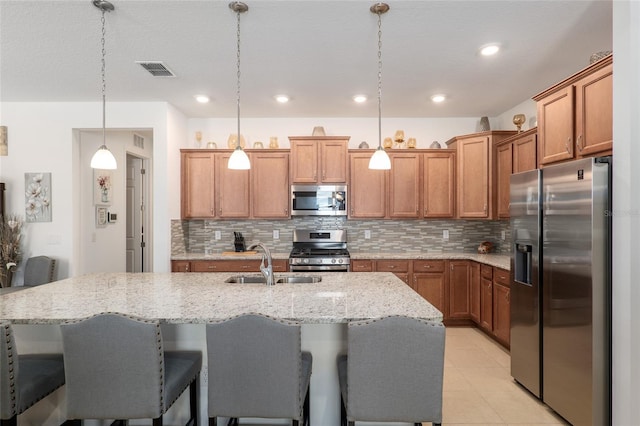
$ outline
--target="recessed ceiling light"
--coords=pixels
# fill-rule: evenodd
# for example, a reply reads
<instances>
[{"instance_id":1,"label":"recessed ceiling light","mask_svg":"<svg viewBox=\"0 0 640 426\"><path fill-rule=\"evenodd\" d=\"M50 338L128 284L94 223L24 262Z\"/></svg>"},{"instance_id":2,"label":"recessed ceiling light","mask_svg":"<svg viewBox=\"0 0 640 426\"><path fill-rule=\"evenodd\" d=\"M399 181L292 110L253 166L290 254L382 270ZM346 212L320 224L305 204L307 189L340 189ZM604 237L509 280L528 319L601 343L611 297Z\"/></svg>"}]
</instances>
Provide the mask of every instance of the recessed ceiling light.
<instances>
[{"instance_id":1,"label":"recessed ceiling light","mask_svg":"<svg viewBox=\"0 0 640 426\"><path fill-rule=\"evenodd\" d=\"M484 56L491 56L497 54L500 49L500 45L498 44L492 43L494 44L490 44L483 46L480 50L480 54Z\"/></svg>"},{"instance_id":2,"label":"recessed ceiling light","mask_svg":"<svg viewBox=\"0 0 640 426\"><path fill-rule=\"evenodd\" d=\"M443 94L436 94L431 96L431 100L435 103L439 103L443 102L446 98L447 97Z\"/></svg>"},{"instance_id":3,"label":"recessed ceiling light","mask_svg":"<svg viewBox=\"0 0 640 426\"><path fill-rule=\"evenodd\" d=\"M197 102L202 103L208 103L210 99L209 98L208 96L204 95L196 95L194 96Z\"/></svg>"},{"instance_id":4,"label":"recessed ceiling light","mask_svg":"<svg viewBox=\"0 0 640 426\"><path fill-rule=\"evenodd\" d=\"M286 103L291 99L286 95L276 95L275 98L277 102L282 103Z\"/></svg>"},{"instance_id":5,"label":"recessed ceiling light","mask_svg":"<svg viewBox=\"0 0 640 426\"><path fill-rule=\"evenodd\" d=\"M353 99L356 103L362 103L366 101L367 100L367 96L365 95L355 95L354 94Z\"/></svg>"}]
</instances>

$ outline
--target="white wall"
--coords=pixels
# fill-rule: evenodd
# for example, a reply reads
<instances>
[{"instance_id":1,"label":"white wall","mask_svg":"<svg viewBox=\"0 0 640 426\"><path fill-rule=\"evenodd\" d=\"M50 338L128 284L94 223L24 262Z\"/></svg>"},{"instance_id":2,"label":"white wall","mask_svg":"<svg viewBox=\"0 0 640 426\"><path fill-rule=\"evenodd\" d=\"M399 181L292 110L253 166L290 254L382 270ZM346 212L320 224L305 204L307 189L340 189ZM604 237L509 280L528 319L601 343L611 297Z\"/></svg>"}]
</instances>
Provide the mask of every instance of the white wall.
<instances>
[{"instance_id":1,"label":"white wall","mask_svg":"<svg viewBox=\"0 0 640 426\"><path fill-rule=\"evenodd\" d=\"M638 185L637 165L640 160L640 125L638 121L640 114L640 28L640 1L613 1L614 71L613 77L614 141L615 155L613 169L613 365L613 425L635 425L640 421L640 350L640 316L637 311L640 304L640 265L638 253L638 242L640 238L640 201Z\"/></svg>"},{"instance_id":2,"label":"white wall","mask_svg":"<svg viewBox=\"0 0 640 426\"><path fill-rule=\"evenodd\" d=\"M80 160L83 154L76 129L102 129L101 102L81 103L22 103L6 102L0 104L0 113L2 124L8 127L9 156L0 157L0 180L7 184L6 207L8 213L24 214L24 172L52 172L52 222L26 224L23 251L24 258L34 255L47 254L58 259L57 278L63 278L80 273L80 219L87 219L80 206L80 189L81 171L90 169L88 163ZM180 142L186 132L183 128L169 144L167 132L169 115L175 120L181 115L166 103L107 103L107 127L114 129L150 129L154 136L154 163L166 165L168 153L176 157L176 144ZM164 244L168 249L155 252L154 265L156 271L170 271L169 246L170 212L175 206L170 207L171 202L180 197L167 194L167 186L155 185L152 210L163 214L157 215L153 233L154 241ZM126 152L124 146L112 150L119 164L125 164ZM179 179L179 174L159 178L160 183ZM15 281L21 284L21 269Z\"/></svg>"}]
</instances>

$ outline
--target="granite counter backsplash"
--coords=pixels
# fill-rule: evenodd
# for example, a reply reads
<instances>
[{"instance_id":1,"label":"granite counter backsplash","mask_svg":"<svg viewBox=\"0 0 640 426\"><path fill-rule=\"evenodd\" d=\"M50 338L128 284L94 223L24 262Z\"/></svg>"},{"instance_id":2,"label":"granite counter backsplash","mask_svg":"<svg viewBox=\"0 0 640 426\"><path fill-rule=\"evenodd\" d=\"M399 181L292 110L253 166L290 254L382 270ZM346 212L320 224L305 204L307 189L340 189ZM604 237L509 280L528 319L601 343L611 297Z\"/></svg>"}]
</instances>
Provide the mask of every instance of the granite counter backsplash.
<instances>
[{"instance_id":1,"label":"granite counter backsplash","mask_svg":"<svg viewBox=\"0 0 640 426\"><path fill-rule=\"evenodd\" d=\"M484 241L493 242L495 254L510 254L510 232L509 221L464 220L348 220L344 218L326 217L300 217L286 220L173 220L171 225L172 257L187 254L210 254L233 250L233 231L242 232L248 245L260 241L267 245L272 252L288 253L292 247L293 229L346 229L348 237L348 248L350 252L379 252L405 254L456 252L475 253L479 244ZM279 232L279 239L274 239L274 230ZM448 230L449 238L444 240L443 233ZM220 232L220 240L215 239L216 231ZM365 238L365 231L369 231L370 238Z\"/></svg>"}]
</instances>

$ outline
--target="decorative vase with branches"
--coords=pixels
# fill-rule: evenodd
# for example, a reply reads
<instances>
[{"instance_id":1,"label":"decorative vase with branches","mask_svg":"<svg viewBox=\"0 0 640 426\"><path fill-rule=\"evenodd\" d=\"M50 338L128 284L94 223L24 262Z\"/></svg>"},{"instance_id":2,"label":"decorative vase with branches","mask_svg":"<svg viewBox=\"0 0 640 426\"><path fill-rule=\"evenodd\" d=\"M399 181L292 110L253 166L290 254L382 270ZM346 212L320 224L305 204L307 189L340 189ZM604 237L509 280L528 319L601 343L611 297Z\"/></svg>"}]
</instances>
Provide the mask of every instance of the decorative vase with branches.
<instances>
[{"instance_id":1,"label":"decorative vase with branches","mask_svg":"<svg viewBox=\"0 0 640 426\"><path fill-rule=\"evenodd\" d=\"M13 274L21 260L22 256L20 245L22 234L22 228L23 222L21 218L13 213L4 217L0 216L0 287L10 287Z\"/></svg>"}]
</instances>

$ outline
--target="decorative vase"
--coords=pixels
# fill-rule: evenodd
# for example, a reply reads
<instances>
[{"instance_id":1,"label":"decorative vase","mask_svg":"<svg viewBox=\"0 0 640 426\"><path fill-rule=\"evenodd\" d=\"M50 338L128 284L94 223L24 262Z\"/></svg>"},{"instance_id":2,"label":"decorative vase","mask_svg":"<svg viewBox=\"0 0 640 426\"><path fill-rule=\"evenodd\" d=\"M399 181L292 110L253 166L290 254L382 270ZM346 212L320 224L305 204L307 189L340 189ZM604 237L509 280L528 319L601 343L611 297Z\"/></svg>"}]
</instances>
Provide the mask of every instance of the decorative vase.
<instances>
[{"instance_id":1,"label":"decorative vase","mask_svg":"<svg viewBox=\"0 0 640 426\"><path fill-rule=\"evenodd\" d=\"M490 125L489 120L487 116L484 116L480 118L480 131L482 132L491 130L490 129Z\"/></svg>"},{"instance_id":2,"label":"decorative vase","mask_svg":"<svg viewBox=\"0 0 640 426\"><path fill-rule=\"evenodd\" d=\"M270 136L270 140L269 147L271 149L278 149L279 145L278 144L278 138L275 136L271 137Z\"/></svg>"},{"instance_id":3,"label":"decorative vase","mask_svg":"<svg viewBox=\"0 0 640 426\"><path fill-rule=\"evenodd\" d=\"M4 268L3 267L4 271L0 271L0 288L6 288L11 287L12 280L13 274L13 269L8 269Z\"/></svg>"},{"instance_id":4,"label":"decorative vase","mask_svg":"<svg viewBox=\"0 0 640 426\"><path fill-rule=\"evenodd\" d=\"M101 201L104 202L108 202L108 190L106 188L101 190Z\"/></svg>"}]
</instances>

